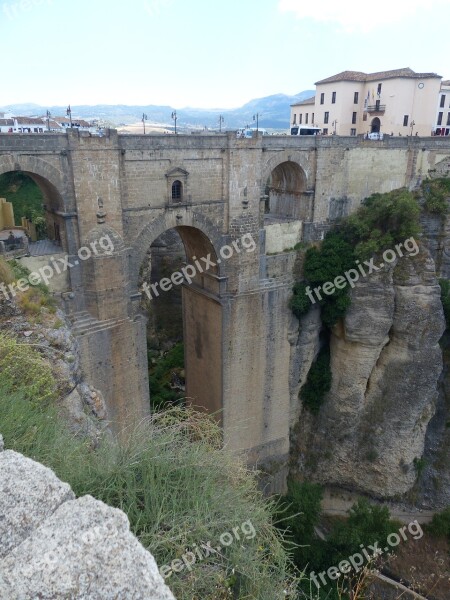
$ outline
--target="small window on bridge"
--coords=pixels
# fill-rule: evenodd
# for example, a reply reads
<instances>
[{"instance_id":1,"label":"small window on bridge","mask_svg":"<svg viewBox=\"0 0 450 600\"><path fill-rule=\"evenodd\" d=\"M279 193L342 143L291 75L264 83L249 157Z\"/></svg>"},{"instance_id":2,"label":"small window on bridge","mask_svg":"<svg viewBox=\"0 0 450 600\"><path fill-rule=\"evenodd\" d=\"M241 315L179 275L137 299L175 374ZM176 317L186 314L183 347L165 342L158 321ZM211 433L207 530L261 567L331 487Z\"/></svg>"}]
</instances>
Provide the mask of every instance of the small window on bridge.
<instances>
[{"instance_id":1,"label":"small window on bridge","mask_svg":"<svg viewBox=\"0 0 450 600\"><path fill-rule=\"evenodd\" d=\"M181 181L177 180L173 182L172 187L172 199L178 201L182 199L182 185Z\"/></svg>"}]
</instances>

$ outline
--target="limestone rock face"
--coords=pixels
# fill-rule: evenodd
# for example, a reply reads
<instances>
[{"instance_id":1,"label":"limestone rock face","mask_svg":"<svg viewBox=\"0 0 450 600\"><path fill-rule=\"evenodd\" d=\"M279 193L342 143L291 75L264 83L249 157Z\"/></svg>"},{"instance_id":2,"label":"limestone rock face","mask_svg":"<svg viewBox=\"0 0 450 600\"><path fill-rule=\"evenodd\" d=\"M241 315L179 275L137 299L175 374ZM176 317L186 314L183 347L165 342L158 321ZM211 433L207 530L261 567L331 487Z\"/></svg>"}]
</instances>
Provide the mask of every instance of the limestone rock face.
<instances>
[{"instance_id":1,"label":"limestone rock face","mask_svg":"<svg viewBox=\"0 0 450 600\"><path fill-rule=\"evenodd\" d=\"M12 451L2 451L0 455L0 558L6 556L12 549L20 544L40 523L51 515L63 503L74 498L74 494L68 485L59 481L52 471L42 465L23 458L23 456Z\"/></svg>"},{"instance_id":2,"label":"limestone rock face","mask_svg":"<svg viewBox=\"0 0 450 600\"><path fill-rule=\"evenodd\" d=\"M51 470L14 452L3 450L0 454L0 598L11 600L22 600L26 598L104 600L122 598L133 600L175 600L164 583L153 558L130 532L128 519L124 513L88 496L76 500L69 486L59 481Z\"/></svg>"},{"instance_id":3,"label":"limestone rock face","mask_svg":"<svg viewBox=\"0 0 450 600\"><path fill-rule=\"evenodd\" d=\"M439 344L445 325L434 263L426 249L421 247L420 253L414 257L402 257L393 265L360 280L352 291L352 303L343 321L334 328L331 338L332 387L317 418L300 418L296 449L299 470L323 483L356 489L380 497L390 497L407 492L413 485L417 476L417 465L423 454L428 423L434 414L439 378L442 371L442 353Z\"/></svg>"}]
</instances>

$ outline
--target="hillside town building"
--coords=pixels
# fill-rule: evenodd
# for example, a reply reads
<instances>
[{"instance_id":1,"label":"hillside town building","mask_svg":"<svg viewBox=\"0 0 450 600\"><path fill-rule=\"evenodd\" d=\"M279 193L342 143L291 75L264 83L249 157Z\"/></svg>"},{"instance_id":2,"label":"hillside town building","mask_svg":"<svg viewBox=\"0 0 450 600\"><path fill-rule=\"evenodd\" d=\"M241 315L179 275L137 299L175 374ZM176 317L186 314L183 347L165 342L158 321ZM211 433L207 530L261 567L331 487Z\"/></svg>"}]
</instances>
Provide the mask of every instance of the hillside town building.
<instances>
[{"instance_id":1,"label":"hillside town building","mask_svg":"<svg viewBox=\"0 0 450 600\"><path fill-rule=\"evenodd\" d=\"M57 132L62 132L71 127L70 119L66 117L53 117L49 119L47 117L9 116L7 119L5 113L0 113L0 133L45 133L46 131ZM97 127L82 119L72 118L72 128L82 131L97 132Z\"/></svg>"},{"instance_id":2,"label":"hillside town building","mask_svg":"<svg viewBox=\"0 0 450 600\"><path fill-rule=\"evenodd\" d=\"M316 82L316 95L302 102L291 105L291 126L310 124L320 127L323 133L348 136L380 132L391 135L400 136L414 135L423 136L434 135L439 120L447 122L447 113L441 107L436 117L436 99L446 95L444 103L448 110L450 99L450 86L441 92L441 85L445 87L441 76L435 73L417 73L409 68L399 69L368 74L356 71L345 71Z\"/></svg>"}]
</instances>

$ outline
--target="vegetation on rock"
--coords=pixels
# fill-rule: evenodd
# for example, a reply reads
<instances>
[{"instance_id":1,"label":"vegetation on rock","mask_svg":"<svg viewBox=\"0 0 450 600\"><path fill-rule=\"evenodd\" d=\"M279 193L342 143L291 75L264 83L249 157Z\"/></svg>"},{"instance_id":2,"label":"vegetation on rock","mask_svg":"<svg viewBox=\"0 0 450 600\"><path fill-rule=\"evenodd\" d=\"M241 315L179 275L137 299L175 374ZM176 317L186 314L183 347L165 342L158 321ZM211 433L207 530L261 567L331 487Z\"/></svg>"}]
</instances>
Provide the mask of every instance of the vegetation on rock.
<instances>
[{"instance_id":1,"label":"vegetation on rock","mask_svg":"<svg viewBox=\"0 0 450 600\"><path fill-rule=\"evenodd\" d=\"M4 197L13 204L15 221L15 224L20 226L22 217L25 217L35 224L37 233L39 239L46 237L47 229L43 206L44 202L44 198L39 187L29 176L24 173L18 172L8 172L0 176L0 197Z\"/></svg>"},{"instance_id":2,"label":"vegetation on rock","mask_svg":"<svg viewBox=\"0 0 450 600\"><path fill-rule=\"evenodd\" d=\"M128 433L127 440L120 444L112 439L103 439L95 450L90 441L74 436L58 416L55 403L49 401L56 387L50 369L36 348L6 337L0 337L0 422L6 448L13 449L52 468L60 479L69 483L77 495L87 494L123 510L129 518L132 530L155 557L160 567L182 557L186 552L209 542L216 549L222 535L250 521L255 531L254 537L243 534L231 544L211 553L190 570L172 574L167 582L178 600L239 598L265 600L290 596L289 590L295 587L295 571L283 546L282 537L272 523L275 506L273 502L266 500L258 490L257 479L236 456L222 449L221 429L206 415L178 408L160 412Z\"/></svg>"}]
</instances>

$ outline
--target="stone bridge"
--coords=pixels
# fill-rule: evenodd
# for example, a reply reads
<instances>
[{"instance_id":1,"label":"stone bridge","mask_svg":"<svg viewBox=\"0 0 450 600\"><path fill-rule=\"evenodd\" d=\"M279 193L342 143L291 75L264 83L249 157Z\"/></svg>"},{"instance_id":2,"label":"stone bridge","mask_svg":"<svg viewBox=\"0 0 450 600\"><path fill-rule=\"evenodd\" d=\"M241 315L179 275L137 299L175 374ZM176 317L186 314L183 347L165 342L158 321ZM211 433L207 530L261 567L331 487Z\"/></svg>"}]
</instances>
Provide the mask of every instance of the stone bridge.
<instances>
[{"instance_id":1,"label":"stone bridge","mask_svg":"<svg viewBox=\"0 0 450 600\"><path fill-rule=\"evenodd\" d=\"M296 327L288 305L296 264L296 253L291 250L298 241L320 238L330 221L354 209L365 196L405 186L413 189L430 172L448 174L450 167L450 140L435 138L394 138L374 142L342 137L307 138L269 137L238 139L233 135L121 136L109 129L102 138L72 130L63 135L0 135L0 174L21 170L32 177L44 193L48 228L72 264L63 298L80 343L83 370L90 383L104 393L111 420L118 429L149 412L146 330L146 315L142 308L142 275L153 243L168 230L176 230L184 244L187 263L193 264L209 254L214 265L202 274L198 269L190 284L185 281L182 290L187 396L193 404L216 414L223 427L224 442L235 451L245 453L252 465L274 463L272 471L281 473L289 452L289 432L299 414L298 398L292 396L291 350L292 332ZM103 250L97 242L108 235L113 247ZM86 261L82 249L96 245L96 252ZM282 475L271 483L274 490L282 484Z\"/></svg>"}]
</instances>

